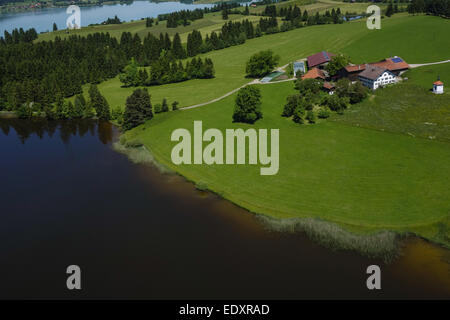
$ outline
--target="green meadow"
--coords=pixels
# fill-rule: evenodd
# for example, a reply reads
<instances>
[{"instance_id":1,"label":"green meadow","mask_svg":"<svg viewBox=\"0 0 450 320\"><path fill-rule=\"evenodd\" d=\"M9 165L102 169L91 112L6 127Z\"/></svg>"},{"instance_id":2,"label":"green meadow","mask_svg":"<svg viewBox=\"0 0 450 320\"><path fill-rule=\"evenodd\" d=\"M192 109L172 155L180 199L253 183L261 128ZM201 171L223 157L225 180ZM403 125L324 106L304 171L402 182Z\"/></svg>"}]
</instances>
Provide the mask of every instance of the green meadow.
<instances>
[{"instance_id":1,"label":"green meadow","mask_svg":"<svg viewBox=\"0 0 450 320\"><path fill-rule=\"evenodd\" d=\"M417 68L409 70L404 76L408 78L407 82L409 83L416 84L426 89L431 89L433 82L437 81L437 76L439 76L441 81L444 83L445 92L447 95L450 94L450 63L442 63L444 64L439 64L424 66ZM450 55L446 59L450 59Z\"/></svg>"}]
</instances>

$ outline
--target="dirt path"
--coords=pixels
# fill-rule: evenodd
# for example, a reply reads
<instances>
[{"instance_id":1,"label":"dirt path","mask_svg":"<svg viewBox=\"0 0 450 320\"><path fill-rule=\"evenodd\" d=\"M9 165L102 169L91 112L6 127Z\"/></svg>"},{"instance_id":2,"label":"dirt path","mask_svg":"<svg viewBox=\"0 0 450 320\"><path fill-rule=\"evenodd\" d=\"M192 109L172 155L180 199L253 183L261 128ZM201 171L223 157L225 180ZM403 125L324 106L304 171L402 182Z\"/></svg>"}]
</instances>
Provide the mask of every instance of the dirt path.
<instances>
[{"instance_id":1,"label":"dirt path","mask_svg":"<svg viewBox=\"0 0 450 320\"><path fill-rule=\"evenodd\" d=\"M261 83L260 79L256 79L241 86L227 93L222 96L212 100L202 103L193 105L186 107L180 108L180 110L186 110L196 108L210 104L221 100L233 94L242 88L249 85L256 84L260 84L264 85L271 84L279 83L283 82L296 80L295 76L294 78L271 82ZM287 64L285 65L277 68L276 71L284 72L286 67L289 65Z\"/></svg>"},{"instance_id":2,"label":"dirt path","mask_svg":"<svg viewBox=\"0 0 450 320\"><path fill-rule=\"evenodd\" d=\"M419 64L412 64L408 65L412 68L415 68L424 66L433 65L439 64L448 63L450 62L450 60L447 60L443 61L429 63Z\"/></svg>"}]
</instances>

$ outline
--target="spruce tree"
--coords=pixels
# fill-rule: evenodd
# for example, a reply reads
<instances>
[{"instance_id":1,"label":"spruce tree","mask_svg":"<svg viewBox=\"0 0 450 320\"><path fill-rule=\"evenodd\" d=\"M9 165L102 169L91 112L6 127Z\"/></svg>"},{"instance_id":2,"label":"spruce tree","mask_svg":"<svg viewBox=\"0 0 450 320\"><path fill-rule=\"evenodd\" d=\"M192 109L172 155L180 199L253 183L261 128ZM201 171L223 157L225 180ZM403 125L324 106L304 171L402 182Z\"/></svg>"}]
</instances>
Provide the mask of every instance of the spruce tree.
<instances>
[{"instance_id":1,"label":"spruce tree","mask_svg":"<svg viewBox=\"0 0 450 320\"><path fill-rule=\"evenodd\" d=\"M123 127L125 130L129 130L145 122L153 117L151 101L147 89L137 89L127 98L126 103L125 111L123 115Z\"/></svg>"},{"instance_id":2,"label":"spruce tree","mask_svg":"<svg viewBox=\"0 0 450 320\"><path fill-rule=\"evenodd\" d=\"M109 105L105 98L101 95L96 85L92 84L91 85L89 89L90 104L92 108L94 108L98 118L101 120L109 120L110 118L110 110Z\"/></svg>"},{"instance_id":3,"label":"spruce tree","mask_svg":"<svg viewBox=\"0 0 450 320\"><path fill-rule=\"evenodd\" d=\"M166 98L164 98L162 102L161 112L168 112L169 110Z\"/></svg>"},{"instance_id":4,"label":"spruce tree","mask_svg":"<svg viewBox=\"0 0 450 320\"><path fill-rule=\"evenodd\" d=\"M185 58L186 54L182 45L180 37L178 33L176 33L173 40L172 45L172 51L174 55L175 58L181 59Z\"/></svg>"}]
</instances>

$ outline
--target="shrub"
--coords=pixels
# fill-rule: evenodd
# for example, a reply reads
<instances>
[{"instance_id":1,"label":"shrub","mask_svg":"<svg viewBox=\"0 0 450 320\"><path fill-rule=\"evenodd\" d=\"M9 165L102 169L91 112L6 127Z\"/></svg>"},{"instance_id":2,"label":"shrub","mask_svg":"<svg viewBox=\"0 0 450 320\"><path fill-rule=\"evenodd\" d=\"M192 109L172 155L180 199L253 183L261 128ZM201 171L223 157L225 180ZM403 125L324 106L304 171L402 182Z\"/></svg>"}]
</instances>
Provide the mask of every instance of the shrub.
<instances>
[{"instance_id":1,"label":"shrub","mask_svg":"<svg viewBox=\"0 0 450 320\"><path fill-rule=\"evenodd\" d=\"M259 119L262 118L261 103L260 99L261 97L260 90L255 86L247 86L240 89L238 92L235 102L235 106L233 116L233 122L239 122L250 123L252 124Z\"/></svg>"},{"instance_id":2,"label":"shrub","mask_svg":"<svg viewBox=\"0 0 450 320\"><path fill-rule=\"evenodd\" d=\"M320 109L318 113L318 118L323 119L325 119L329 117L330 115L330 111L327 107L324 107L320 108Z\"/></svg>"},{"instance_id":3,"label":"shrub","mask_svg":"<svg viewBox=\"0 0 450 320\"><path fill-rule=\"evenodd\" d=\"M155 104L154 108L154 112L157 113L161 113L162 111L162 106L159 102L158 104Z\"/></svg>"},{"instance_id":4,"label":"shrub","mask_svg":"<svg viewBox=\"0 0 450 320\"><path fill-rule=\"evenodd\" d=\"M246 65L246 70L247 76L252 77L258 77L263 76L267 74L272 71L277 64L279 60L279 56L273 55L273 53L270 49L265 51L262 51L251 56L249 60Z\"/></svg>"},{"instance_id":5,"label":"shrub","mask_svg":"<svg viewBox=\"0 0 450 320\"><path fill-rule=\"evenodd\" d=\"M293 116L293 120L294 122L299 124L303 124L304 122L303 118L305 113L304 109L301 107L297 107L294 111Z\"/></svg>"},{"instance_id":6,"label":"shrub","mask_svg":"<svg viewBox=\"0 0 450 320\"><path fill-rule=\"evenodd\" d=\"M309 110L306 115L306 121L307 119L309 123L314 124L316 121L316 117L313 111L311 110Z\"/></svg>"},{"instance_id":7,"label":"shrub","mask_svg":"<svg viewBox=\"0 0 450 320\"><path fill-rule=\"evenodd\" d=\"M283 117L291 117L293 114L298 105L299 97L299 95L295 94L293 95L289 95L287 98L287 102L284 107L282 114Z\"/></svg>"}]
</instances>

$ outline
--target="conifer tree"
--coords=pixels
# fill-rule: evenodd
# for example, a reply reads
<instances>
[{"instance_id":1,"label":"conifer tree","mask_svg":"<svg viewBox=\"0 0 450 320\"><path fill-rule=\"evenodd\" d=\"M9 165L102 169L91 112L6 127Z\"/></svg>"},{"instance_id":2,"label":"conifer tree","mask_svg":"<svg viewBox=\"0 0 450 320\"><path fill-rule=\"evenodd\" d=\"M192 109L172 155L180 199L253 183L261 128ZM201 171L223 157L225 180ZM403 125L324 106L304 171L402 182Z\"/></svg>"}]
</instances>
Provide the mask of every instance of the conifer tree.
<instances>
[{"instance_id":1,"label":"conifer tree","mask_svg":"<svg viewBox=\"0 0 450 320\"><path fill-rule=\"evenodd\" d=\"M168 112L169 110L166 98L164 98L162 102L161 111L164 112Z\"/></svg>"},{"instance_id":2,"label":"conifer tree","mask_svg":"<svg viewBox=\"0 0 450 320\"><path fill-rule=\"evenodd\" d=\"M181 59L185 58L186 54L184 49L182 46L181 40L179 35L180 34L176 33L173 40L172 45L172 51L174 55L175 58Z\"/></svg>"},{"instance_id":3,"label":"conifer tree","mask_svg":"<svg viewBox=\"0 0 450 320\"><path fill-rule=\"evenodd\" d=\"M153 117L152 108L150 97L146 89L137 89L127 98L126 103L125 111L123 115L123 127L125 130L129 130L145 122Z\"/></svg>"}]
</instances>

